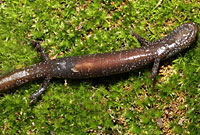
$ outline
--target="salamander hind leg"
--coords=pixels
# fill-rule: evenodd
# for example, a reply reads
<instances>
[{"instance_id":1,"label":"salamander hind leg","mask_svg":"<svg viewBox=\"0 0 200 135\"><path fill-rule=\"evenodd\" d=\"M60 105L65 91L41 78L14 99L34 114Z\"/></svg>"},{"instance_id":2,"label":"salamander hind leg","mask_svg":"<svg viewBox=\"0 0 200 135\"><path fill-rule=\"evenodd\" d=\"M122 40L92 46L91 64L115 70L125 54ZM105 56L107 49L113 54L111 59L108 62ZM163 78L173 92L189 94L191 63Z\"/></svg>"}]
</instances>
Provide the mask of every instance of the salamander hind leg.
<instances>
[{"instance_id":1,"label":"salamander hind leg","mask_svg":"<svg viewBox=\"0 0 200 135\"><path fill-rule=\"evenodd\" d=\"M32 100L28 103L32 105L33 104L37 102L39 96L46 91L49 83L52 77L49 75L48 74L45 78L41 88L40 88L28 98L30 98ZM34 41L32 39L31 43L35 48L38 52L40 52L43 59L44 63L49 63L50 61L50 60L47 54L46 53L44 48L42 48L42 46L38 43L40 42Z\"/></svg>"},{"instance_id":2,"label":"salamander hind leg","mask_svg":"<svg viewBox=\"0 0 200 135\"><path fill-rule=\"evenodd\" d=\"M49 75L48 77L46 77L42 85L43 86L39 88L35 93L31 94L29 98L32 100L28 103L31 105L35 104L37 101L39 96L40 97L42 94L43 93L47 90L49 82L50 82L51 78Z\"/></svg>"},{"instance_id":3,"label":"salamander hind leg","mask_svg":"<svg viewBox=\"0 0 200 135\"><path fill-rule=\"evenodd\" d=\"M45 49L43 48L42 47L39 43L40 42L35 41L31 41L31 44L35 47L38 52L40 52L42 57L44 61L46 61L50 60L47 54L46 53Z\"/></svg>"}]
</instances>

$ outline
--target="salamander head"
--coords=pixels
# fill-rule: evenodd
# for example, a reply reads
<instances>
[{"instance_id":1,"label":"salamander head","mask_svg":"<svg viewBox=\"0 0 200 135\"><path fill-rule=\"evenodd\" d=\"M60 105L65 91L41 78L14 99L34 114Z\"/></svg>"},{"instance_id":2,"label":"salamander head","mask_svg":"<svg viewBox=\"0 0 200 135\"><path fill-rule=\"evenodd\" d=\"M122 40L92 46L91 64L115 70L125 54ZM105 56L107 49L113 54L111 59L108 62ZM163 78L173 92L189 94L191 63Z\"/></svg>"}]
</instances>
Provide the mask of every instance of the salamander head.
<instances>
[{"instance_id":1,"label":"salamander head","mask_svg":"<svg viewBox=\"0 0 200 135\"><path fill-rule=\"evenodd\" d=\"M181 46L185 48L186 46L186 48L190 46L193 41L195 40L197 33L198 28L196 24L192 22L188 23L186 23L181 25L174 30L175 32L174 36L175 40L175 43L178 44L179 47L181 47Z\"/></svg>"},{"instance_id":2,"label":"salamander head","mask_svg":"<svg viewBox=\"0 0 200 135\"><path fill-rule=\"evenodd\" d=\"M163 38L163 42L165 43L167 48L168 48L169 52L169 54L164 58L167 58L177 53L183 51L181 50L185 50L185 49L190 47L193 42L195 41L198 29L197 25L195 23L191 22L190 23L186 23L181 25L176 28L167 36Z\"/></svg>"}]
</instances>

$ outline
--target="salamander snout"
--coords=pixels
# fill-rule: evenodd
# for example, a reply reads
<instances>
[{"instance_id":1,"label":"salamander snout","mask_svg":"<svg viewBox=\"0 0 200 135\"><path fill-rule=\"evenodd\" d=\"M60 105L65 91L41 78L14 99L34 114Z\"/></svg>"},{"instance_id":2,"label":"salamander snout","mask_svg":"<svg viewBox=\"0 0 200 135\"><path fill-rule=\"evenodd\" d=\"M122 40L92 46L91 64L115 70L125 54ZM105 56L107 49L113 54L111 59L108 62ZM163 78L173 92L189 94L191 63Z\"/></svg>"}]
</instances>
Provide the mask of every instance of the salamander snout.
<instances>
[{"instance_id":1,"label":"salamander snout","mask_svg":"<svg viewBox=\"0 0 200 135\"><path fill-rule=\"evenodd\" d=\"M191 36L191 40L194 41L196 37L198 29L198 28L197 24L196 24L192 22L187 24L189 25L188 26L191 30L191 34L192 32Z\"/></svg>"}]
</instances>

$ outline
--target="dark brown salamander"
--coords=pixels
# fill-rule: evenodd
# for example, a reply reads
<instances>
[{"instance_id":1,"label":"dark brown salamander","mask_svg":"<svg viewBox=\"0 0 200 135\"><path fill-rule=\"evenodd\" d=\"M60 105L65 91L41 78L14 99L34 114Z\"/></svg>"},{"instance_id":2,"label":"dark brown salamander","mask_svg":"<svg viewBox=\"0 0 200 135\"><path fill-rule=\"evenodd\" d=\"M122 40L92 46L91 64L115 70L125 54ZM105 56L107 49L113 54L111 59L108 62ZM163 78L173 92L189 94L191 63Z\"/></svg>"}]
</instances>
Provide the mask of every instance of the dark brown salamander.
<instances>
[{"instance_id":1,"label":"dark brown salamander","mask_svg":"<svg viewBox=\"0 0 200 135\"><path fill-rule=\"evenodd\" d=\"M38 43L33 42L33 44L39 52L41 52L44 62L39 63L24 69L13 72L0 78L0 92L3 92L10 88L18 86L29 81L35 80L39 78L44 78L43 86L30 96L30 104L35 103L37 99L47 88L48 84L52 77L59 78L65 78L76 79L96 77L105 76L122 73L137 69L150 63L154 63L152 69L151 78L154 79L157 73L160 61L166 59L171 56L189 47L196 37L198 29L196 23L185 23L176 28L168 35L160 40L153 42L148 42L138 35L134 33L133 34L138 40L142 46L139 48L130 50L113 52L109 53L99 54L94 54L82 56L74 56L50 60L42 47Z\"/></svg>"}]
</instances>

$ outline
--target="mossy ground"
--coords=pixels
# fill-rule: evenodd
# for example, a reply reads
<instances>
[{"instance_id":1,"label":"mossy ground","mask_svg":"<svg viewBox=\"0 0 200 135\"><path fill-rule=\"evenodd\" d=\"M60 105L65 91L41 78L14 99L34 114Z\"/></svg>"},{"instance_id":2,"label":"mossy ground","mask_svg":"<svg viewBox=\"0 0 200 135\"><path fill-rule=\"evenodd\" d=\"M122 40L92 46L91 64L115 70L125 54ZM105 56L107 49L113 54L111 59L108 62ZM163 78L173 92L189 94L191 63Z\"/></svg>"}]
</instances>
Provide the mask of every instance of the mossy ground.
<instances>
[{"instance_id":1,"label":"mossy ground","mask_svg":"<svg viewBox=\"0 0 200 135\"><path fill-rule=\"evenodd\" d=\"M15 89L13 93L6 94L0 97L0 134L99 134L200 134L200 33L194 47L188 51L162 63L166 66L161 68L160 73L157 77L157 82L154 89L149 78L151 70L151 65L137 71L124 74L107 77L83 80L75 80L53 79L48 89L39 102L31 108L28 103L30 94L40 87L42 80L31 82ZM149 1L143 0L129 0L124 1L120 0L105 0L101 1L81 0L73 0L69 1L59 0L38 0L34 1L22 0L0 0L0 73L3 74L16 69L23 68L41 61L40 55L34 50L29 41L30 39L41 40L41 43L51 58L55 58L67 56L100 53L135 48L140 46L139 42L130 34L132 30L151 41L161 38L166 35L177 26L185 22L194 22L200 27L200 2L197 0L170 0L172 1L162 0Z\"/></svg>"}]
</instances>

